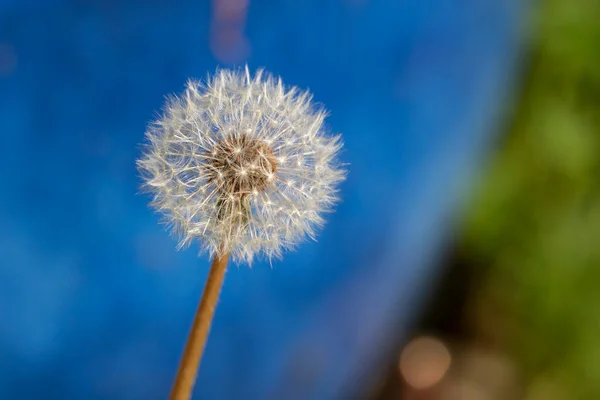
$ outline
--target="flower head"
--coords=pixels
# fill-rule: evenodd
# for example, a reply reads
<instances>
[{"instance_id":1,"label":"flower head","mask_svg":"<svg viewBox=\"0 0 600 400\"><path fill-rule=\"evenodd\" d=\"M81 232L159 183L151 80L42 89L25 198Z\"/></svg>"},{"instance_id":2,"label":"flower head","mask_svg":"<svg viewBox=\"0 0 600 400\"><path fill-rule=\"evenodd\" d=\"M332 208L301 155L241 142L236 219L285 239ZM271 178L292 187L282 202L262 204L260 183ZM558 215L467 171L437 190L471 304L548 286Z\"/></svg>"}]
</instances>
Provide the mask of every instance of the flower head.
<instances>
[{"instance_id":1,"label":"flower head","mask_svg":"<svg viewBox=\"0 0 600 400\"><path fill-rule=\"evenodd\" d=\"M137 166L145 180L144 187L153 194L152 206L162 214L180 237L180 247L188 246L194 239L199 239L201 249L215 256L230 253L234 260L251 262L255 255L262 253L268 258L280 256L283 249L292 248L307 236L314 238L315 230L324 223L323 212L330 212L337 199L337 185L344 179L345 173L335 159L342 145L340 136L326 136L323 126L326 113L312 104L310 94L294 87L286 89L281 80L260 71L252 79L247 68L243 71L220 70L205 83L190 80L183 95L169 100L161 118L149 126L146 135L148 142Z\"/></svg>"}]
</instances>

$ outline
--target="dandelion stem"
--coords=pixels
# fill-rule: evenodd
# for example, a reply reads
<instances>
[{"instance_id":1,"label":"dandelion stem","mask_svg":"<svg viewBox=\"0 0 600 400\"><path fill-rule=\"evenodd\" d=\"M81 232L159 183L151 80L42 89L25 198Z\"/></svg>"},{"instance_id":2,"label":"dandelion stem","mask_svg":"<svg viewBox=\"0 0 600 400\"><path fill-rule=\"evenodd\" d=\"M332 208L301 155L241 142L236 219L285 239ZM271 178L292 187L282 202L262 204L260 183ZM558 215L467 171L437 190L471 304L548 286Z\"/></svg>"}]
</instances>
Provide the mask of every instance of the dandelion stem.
<instances>
[{"instance_id":1,"label":"dandelion stem","mask_svg":"<svg viewBox=\"0 0 600 400\"><path fill-rule=\"evenodd\" d=\"M170 395L170 400L190 400L197 373L207 340L209 333L214 313L221 289L223 283L229 257L228 253L221 256L216 255L213 260L209 274L207 278L201 299L198 307L195 316L179 366Z\"/></svg>"}]
</instances>

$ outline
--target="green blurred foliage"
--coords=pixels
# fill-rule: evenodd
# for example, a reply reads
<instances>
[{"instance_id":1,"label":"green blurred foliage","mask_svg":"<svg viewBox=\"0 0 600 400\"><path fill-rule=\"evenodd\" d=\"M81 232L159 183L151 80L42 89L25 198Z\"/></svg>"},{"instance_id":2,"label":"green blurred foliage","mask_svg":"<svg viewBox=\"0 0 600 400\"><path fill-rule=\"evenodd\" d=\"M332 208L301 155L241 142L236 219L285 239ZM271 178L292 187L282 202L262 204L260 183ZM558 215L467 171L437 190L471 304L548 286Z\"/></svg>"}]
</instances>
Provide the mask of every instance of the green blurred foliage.
<instances>
[{"instance_id":1,"label":"green blurred foliage","mask_svg":"<svg viewBox=\"0 0 600 400\"><path fill-rule=\"evenodd\" d=\"M526 387L525 398L533 400L600 399L600 0L541 0L534 19L535 33L531 62L523 94L510 131L478 190L474 205L469 211L464 242L471 257L487 269L486 279L478 290L479 330L495 342L509 348L522 369Z\"/></svg>"}]
</instances>

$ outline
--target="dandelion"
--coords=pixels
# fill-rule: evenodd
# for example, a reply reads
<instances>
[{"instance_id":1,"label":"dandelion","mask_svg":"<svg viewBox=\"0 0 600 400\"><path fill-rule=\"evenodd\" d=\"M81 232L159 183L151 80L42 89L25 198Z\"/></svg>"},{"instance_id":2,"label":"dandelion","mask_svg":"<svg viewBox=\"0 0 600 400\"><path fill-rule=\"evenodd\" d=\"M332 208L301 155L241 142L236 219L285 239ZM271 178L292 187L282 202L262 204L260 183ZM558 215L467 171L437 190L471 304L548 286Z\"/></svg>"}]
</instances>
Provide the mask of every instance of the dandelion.
<instances>
[{"instance_id":1,"label":"dandelion","mask_svg":"<svg viewBox=\"0 0 600 400\"><path fill-rule=\"evenodd\" d=\"M284 250L292 249L306 237L314 238L316 230L324 224L323 214L331 211L337 200L337 186L344 178L345 172L336 159L342 144L340 136L327 136L324 129L325 110L314 106L310 94L295 87L285 87L281 80L259 70L252 79L247 66L245 71L220 70L204 83L190 80L183 94L168 101L163 114L146 132L147 143L137 167L145 181L143 186L152 196L151 206L164 215L165 220L180 239L179 248L185 247L197 240L201 251L213 257L213 263L173 390L170 398L187 399L190 395L229 257L235 261L251 263L255 257L280 258Z\"/></svg>"}]
</instances>

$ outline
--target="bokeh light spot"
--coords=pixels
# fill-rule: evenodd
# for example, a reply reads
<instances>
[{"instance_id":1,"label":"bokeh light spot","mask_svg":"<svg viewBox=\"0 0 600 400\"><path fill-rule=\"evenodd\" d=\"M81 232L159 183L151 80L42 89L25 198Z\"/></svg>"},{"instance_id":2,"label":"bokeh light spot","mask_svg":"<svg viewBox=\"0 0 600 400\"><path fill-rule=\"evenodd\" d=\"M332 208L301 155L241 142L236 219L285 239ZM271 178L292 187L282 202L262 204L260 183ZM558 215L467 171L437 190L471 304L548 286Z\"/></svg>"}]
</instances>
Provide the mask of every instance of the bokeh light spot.
<instances>
[{"instance_id":1,"label":"bokeh light spot","mask_svg":"<svg viewBox=\"0 0 600 400\"><path fill-rule=\"evenodd\" d=\"M420 337L413 340L406 346L402 352L399 366L401 375L408 384L416 389L426 389L435 385L440 382L447 372L451 363L451 355L446 345L436 338L428 337Z\"/></svg>"}]
</instances>

